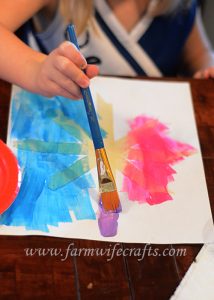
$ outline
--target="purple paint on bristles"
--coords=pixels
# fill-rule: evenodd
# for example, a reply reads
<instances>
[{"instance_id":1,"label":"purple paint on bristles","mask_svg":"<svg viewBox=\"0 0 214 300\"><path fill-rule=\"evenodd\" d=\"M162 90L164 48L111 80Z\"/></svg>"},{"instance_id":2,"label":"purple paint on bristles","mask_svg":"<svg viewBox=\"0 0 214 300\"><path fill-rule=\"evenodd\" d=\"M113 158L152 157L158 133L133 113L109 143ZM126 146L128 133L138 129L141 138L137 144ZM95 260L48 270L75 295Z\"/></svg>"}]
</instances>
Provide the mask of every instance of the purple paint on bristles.
<instances>
[{"instance_id":1,"label":"purple paint on bristles","mask_svg":"<svg viewBox=\"0 0 214 300\"><path fill-rule=\"evenodd\" d=\"M102 203L100 198L99 203L98 224L101 235L105 237L111 237L116 235L117 233L118 224L119 212L121 212L121 205L117 210L113 211L107 211L103 208Z\"/></svg>"}]
</instances>

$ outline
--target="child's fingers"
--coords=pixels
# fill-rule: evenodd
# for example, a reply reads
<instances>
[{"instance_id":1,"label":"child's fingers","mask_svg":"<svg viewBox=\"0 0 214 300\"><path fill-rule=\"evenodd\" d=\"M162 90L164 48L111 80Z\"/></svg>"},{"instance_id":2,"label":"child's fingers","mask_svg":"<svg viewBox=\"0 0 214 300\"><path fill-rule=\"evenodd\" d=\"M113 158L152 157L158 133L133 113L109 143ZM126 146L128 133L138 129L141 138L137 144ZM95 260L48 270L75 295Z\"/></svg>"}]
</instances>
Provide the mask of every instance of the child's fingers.
<instances>
[{"instance_id":1,"label":"child's fingers","mask_svg":"<svg viewBox=\"0 0 214 300\"><path fill-rule=\"evenodd\" d=\"M87 65L86 72L87 76L90 78L92 78L98 75L99 71L99 68L95 65Z\"/></svg>"},{"instance_id":2,"label":"child's fingers","mask_svg":"<svg viewBox=\"0 0 214 300\"><path fill-rule=\"evenodd\" d=\"M66 57L74 63L77 67L81 69L85 69L87 65L87 61L86 60L80 52L73 43L67 41L65 42L64 42L59 46L58 51L59 54Z\"/></svg>"},{"instance_id":3,"label":"child's fingers","mask_svg":"<svg viewBox=\"0 0 214 300\"><path fill-rule=\"evenodd\" d=\"M214 78L214 67L209 67L211 68L208 68L202 71L199 71L194 74L194 78L199 79L203 79Z\"/></svg>"},{"instance_id":4,"label":"child's fingers","mask_svg":"<svg viewBox=\"0 0 214 300\"><path fill-rule=\"evenodd\" d=\"M193 77L196 79L201 79L202 77L202 73L201 75L202 72L201 71L197 71L194 75Z\"/></svg>"},{"instance_id":5,"label":"child's fingers","mask_svg":"<svg viewBox=\"0 0 214 300\"><path fill-rule=\"evenodd\" d=\"M90 82L90 78L92 78L98 74L98 67L94 65L87 66L87 62L77 49L71 43L65 42L59 47L50 53L44 61L42 62L35 80L36 80L42 94L49 97L56 95L62 96L73 99L82 99L80 89L79 87L84 88L88 87ZM86 75L82 69L83 67L86 68Z\"/></svg>"},{"instance_id":6,"label":"child's fingers","mask_svg":"<svg viewBox=\"0 0 214 300\"><path fill-rule=\"evenodd\" d=\"M55 70L52 75L51 78L51 80L70 94L74 95L75 97L75 99L79 99L82 97L81 94L79 86L76 84L71 80L67 77L57 70Z\"/></svg>"},{"instance_id":7,"label":"child's fingers","mask_svg":"<svg viewBox=\"0 0 214 300\"><path fill-rule=\"evenodd\" d=\"M208 78L214 78L214 67L211 67L206 70L207 72Z\"/></svg>"},{"instance_id":8,"label":"child's fingers","mask_svg":"<svg viewBox=\"0 0 214 300\"><path fill-rule=\"evenodd\" d=\"M67 91L67 90L60 86L58 84L51 80L50 79L47 85L48 85L48 89L44 92L43 91L43 95L49 98L51 98L57 96L62 96L66 98L73 99L71 100L76 100L80 99L79 95L74 94Z\"/></svg>"},{"instance_id":9,"label":"child's fingers","mask_svg":"<svg viewBox=\"0 0 214 300\"><path fill-rule=\"evenodd\" d=\"M85 75L83 71L78 68L74 63L67 58L62 56L56 56L53 63L57 70L62 73L73 81L79 86L83 88L84 88L88 87L89 83L89 78Z\"/></svg>"}]
</instances>

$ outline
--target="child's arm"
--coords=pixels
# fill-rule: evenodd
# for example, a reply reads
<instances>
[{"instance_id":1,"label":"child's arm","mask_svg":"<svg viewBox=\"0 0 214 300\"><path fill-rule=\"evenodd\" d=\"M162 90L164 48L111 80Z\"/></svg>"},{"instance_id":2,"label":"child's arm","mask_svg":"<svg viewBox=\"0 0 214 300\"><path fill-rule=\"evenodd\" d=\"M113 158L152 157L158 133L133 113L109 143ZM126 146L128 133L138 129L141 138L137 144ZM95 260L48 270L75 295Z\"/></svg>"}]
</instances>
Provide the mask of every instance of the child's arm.
<instances>
[{"instance_id":1,"label":"child's arm","mask_svg":"<svg viewBox=\"0 0 214 300\"><path fill-rule=\"evenodd\" d=\"M1 78L18 85L33 92L41 94L50 97L56 95L60 95L75 99L81 97L79 86L83 87L87 87L89 83L89 78L97 75L98 71L96 66L88 66L85 60L77 49L71 43L65 42L47 56L30 48L17 38L13 33L20 26L42 8L51 1L45 0L15 0L11 1L5 0L1 0L0 5L0 34L1 38L0 49L0 76ZM86 67L87 76L79 69Z\"/></svg>"},{"instance_id":2,"label":"child's arm","mask_svg":"<svg viewBox=\"0 0 214 300\"><path fill-rule=\"evenodd\" d=\"M185 65L189 71L193 74L195 78L207 78L211 77L214 78L214 54L212 53L212 49L209 41L204 30L200 14L198 11L196 18L195 23L186 43L184 49L183 56Z\"/></svg>"}]
</instances>

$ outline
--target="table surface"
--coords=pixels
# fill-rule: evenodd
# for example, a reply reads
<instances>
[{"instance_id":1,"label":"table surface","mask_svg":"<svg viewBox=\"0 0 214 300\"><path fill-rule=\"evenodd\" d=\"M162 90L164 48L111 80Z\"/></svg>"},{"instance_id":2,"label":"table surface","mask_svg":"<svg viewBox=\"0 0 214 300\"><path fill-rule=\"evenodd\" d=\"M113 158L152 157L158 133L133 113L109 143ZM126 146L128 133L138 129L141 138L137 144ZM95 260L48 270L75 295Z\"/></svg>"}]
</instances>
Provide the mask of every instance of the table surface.
<instances>
[{"instance_id":1,"label":"table surface","mask_svg":"<svg viewBox=\"0 0 214 300\"><path fill-rule=\"evenodd\" d=\"M35 236L27 237L0 236L0 299L22 299L98 299L139 299L154 300L169 299L173 293L203 245L198 244L192 245L156 245L113 243L83 240ZM187 80L191 86L197 125L201 147L209 195L213 216L214 214L214 80ZM84 256L85 255L75 256L76 250L81 248L94 249L108 249L113 247L117 249L136 248L149 248L153 250L158 248L160 253L166 249L171 249L171 256L150 256L148 250L141 262L134 256L114 256L112 260L107 261L110 257L98 255ZM10 85L0 80L0 139L6 141L6 137L10 94ZM27 248L36 249L45 249L48 253L37 253L30 255L26 255ZM69 245L72 250L66 259L67 250ZM185 255L175 254L180 250L185 251ZM52 251L61 251L62 257Z\"/></svg>"}]
</instances>

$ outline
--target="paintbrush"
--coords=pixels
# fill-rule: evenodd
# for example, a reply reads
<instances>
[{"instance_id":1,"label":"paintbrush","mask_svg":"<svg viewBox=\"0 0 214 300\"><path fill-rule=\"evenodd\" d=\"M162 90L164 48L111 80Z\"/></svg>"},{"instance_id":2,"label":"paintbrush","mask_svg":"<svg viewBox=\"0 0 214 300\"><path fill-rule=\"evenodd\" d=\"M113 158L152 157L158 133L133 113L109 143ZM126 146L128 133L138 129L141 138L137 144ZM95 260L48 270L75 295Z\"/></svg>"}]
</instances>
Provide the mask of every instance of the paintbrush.
<instances>
[{"instance_id":1,"label":"paintbrush","mask_svg":"<svg viewBox=\"0 0 214 300\"><path fill-rule=\"evenodd\" d=\"M98 175L99 186L101 197L101 203L103 207L106 211L114 211L120 209L120 203L115 181L108 159L104 146L104 144L99 125L98 120L93 102L92 96L89 87L87 88L80 88L82 94L87 115L92 137L93 142L95 150L97 167ZM80 50L75 32L74 25L68 25L67 30L67 35L69 40Z\"/></svg>"}]
</instances>

